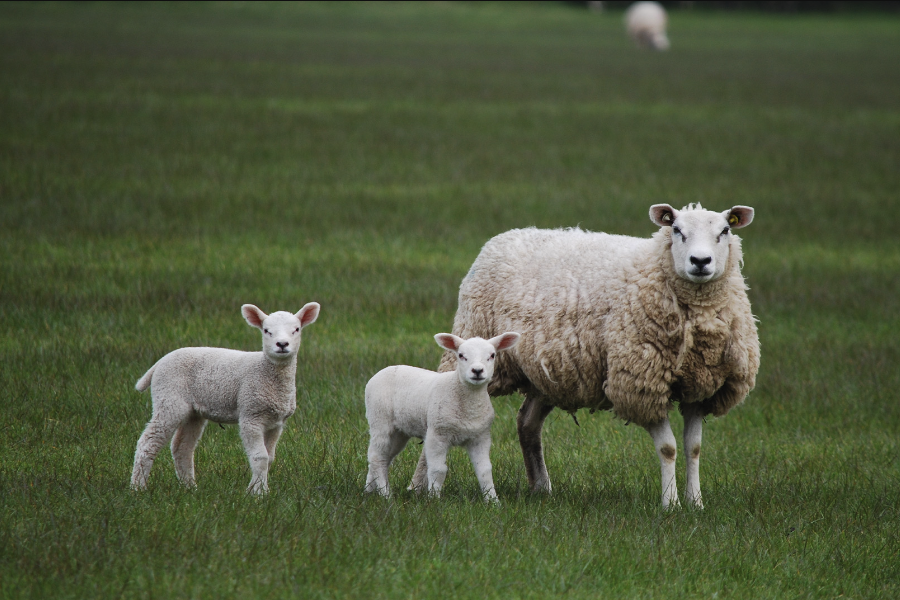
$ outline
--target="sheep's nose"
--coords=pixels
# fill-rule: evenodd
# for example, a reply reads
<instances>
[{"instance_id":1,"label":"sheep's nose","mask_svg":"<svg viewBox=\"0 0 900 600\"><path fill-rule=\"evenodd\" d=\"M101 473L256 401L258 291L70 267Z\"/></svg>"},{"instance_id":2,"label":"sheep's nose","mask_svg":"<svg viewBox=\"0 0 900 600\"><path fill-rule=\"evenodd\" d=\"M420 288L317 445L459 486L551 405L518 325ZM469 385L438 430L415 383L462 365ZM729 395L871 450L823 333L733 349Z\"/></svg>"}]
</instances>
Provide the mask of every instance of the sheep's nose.
<instances>
[{"instance_id":1,"label":"sheep's nose","mask_svg":"<svg viewBox=\"0 0 900 600\"><path fill-rule=\"evenodd\" d=\"M277 346L281 349L285 349L288 345L289 347L289 342L276 342L276 346Z\"/></svg>"},{"instance_id":2,"label":"sheep's nose","mask_svg":"<svg viewBox=\"0 0 900 600\"><path fill-rule=\"evenodd\" d=\"M472 371L473 375L477 378L480 378L484 371L484 369L482 368L473 368Z\"/></svg>"},{"instance_id":3,"label":"sheep's nose","mask_svg":"<svg viewBox=\"0 0 900 600\"><path fill-rule=\"evenodd\" d=\"M704 267L708 265L712 262L712 257L707 257L702 259L691 256L689 261L694 265L698 267Z\"/></svg>"}]
</instances>

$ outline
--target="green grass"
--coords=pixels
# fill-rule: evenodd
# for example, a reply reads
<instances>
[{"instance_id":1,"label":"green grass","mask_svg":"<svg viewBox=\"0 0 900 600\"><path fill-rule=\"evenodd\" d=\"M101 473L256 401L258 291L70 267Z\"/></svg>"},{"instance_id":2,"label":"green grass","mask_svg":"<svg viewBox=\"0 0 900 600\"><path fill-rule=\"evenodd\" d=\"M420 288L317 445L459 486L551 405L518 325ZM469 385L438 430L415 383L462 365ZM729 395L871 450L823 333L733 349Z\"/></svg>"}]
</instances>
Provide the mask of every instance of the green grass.
<instances>
[{"instance_id":1,"label":"green grass","mask_svg":"<svg viewBox=\"0 0 900 600\"><path fill-rule=\"evenodd\" d=\"M900 253L895 218L900 210L900 18L888 15L770 15L682 11L671 14L671 52L639 52L624 38L620 13L595 14L567 4L201 4L0 4L0 597L308 597L313 598L498 597L894 598L900 596L900 334ZM444 498L429 501L400 492L391 502L362 495L368 438L361 393L369 376L390 363L435 367L440 355L431 335L451 328L459 282L487 238L511 228L575 226L641 236L652 234L646 208L661 201L723 209L738 203L756 207L756 222L742 234L751 299L759 321L763 361L756 388L743 407L706 425L702 477L706 510L660 511L658 466L648 434L604 415L552 413L544 432L553 496L529 495L514 426L519 398L497 398L492 457L502 507L484 507L465 453L453 451ZM245 496L249 472L235 427L209 426L198 450L198 489L181 490L168 454L160 455L146 494L127 489L135 443L150 414L149 396L136 393L132 384L160 355L180 346L209 345L256 350L260 339L238 314L241 303L294 311L312 299L323 304L321 319L307 331L300 354L298 408L282 439L266 499ZM400 491L412 474L419 447L411 445L392 468L393 486Z\"/></svg>"}]
</instances>

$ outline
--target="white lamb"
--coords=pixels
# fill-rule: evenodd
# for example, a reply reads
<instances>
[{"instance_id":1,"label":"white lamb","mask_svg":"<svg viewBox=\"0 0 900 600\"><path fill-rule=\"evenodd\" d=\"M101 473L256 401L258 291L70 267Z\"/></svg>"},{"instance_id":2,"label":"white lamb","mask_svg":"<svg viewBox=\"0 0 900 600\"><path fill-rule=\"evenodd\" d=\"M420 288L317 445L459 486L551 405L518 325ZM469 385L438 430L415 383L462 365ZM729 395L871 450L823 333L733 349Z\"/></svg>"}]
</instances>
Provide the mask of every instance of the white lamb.
<instances>
[{"instance_id":1,"label":"white lamb","mask_svg":"<svg viewBox=\"0 0 900 600\"><path fill-rule=\"evenodd\" d=\"M447 473L446 457L451 446L463 446L467 449L485 500L496 502L489 452L491 442L490 429L495 414L486 388L492 377L497 352L511 348L521 339L518 333L508 332L487 340L476 338L465 340L454 335L443 333L434 336L438 344L457 358L455 372L440 373L409 366L393 366L383 369L370 379L365 390L366 416L370 426L369 465L365 491L390 496L388 476L390 464L413 436L424 440L424 447L417 470L409 489L426 491L438 497Z\"/></svg>"},{"instance_id":2,"label":"white lamb","mask_svg":"<svg viewBox=\"0 0 900 600\"><path fill-rule=\"evenodd\" d=\"M662 503L665 508L678 502L675 481L676 444L667 415L676 401L685 420L684 441L687 458L687 503L701 507L699 464L703 416L722 416L744 399L754 385L759 365L759 341L741 270L742 256L740 239L731 231L749 225L755 213L751 207L739 206L717 213L691 205L680 211L661 203L650 208L650 218L661 229L650 239L587 232L579 229L555 230L524 229L505 232L486 243L460 286L459 305L453 328L455 335L488 337L499 331L517 330L524 338L515 350L500 356L488 391L493 397L520 391L526 396L516 421L530 488L550 492L551 485L543 457L541 434L543 421L555 406L572 413L581 408L611 410L621 418L646 428L654 440L662 471ZM438 371L452 370L456 356L446 351Z\"/></svg>"},{"instance_id":3,"label":"white lamb","mask_svg":"<svg viewBox=\"0 0 900 600\"><path fill-rule=\"evenodd\" d=\"M625 21L628 34L639 46L660 51L666 50L671 46L666 31L668 18L665 10L658 2L648 1L641 1L631 5L625 14Z\"/></svg>"},{"instance_id":4,"label":"white lamb","mask_svg":"<svg viewBox=\"0 0 900 600\"><path fill-rule=\"evenodd\" d=\"M261 330L263 335L263 352L247 352L219 348L199 347L181 348L164 356L136 383L136 390L143 391L151 386L152 416L137 444L131 483L133 489L145 489L155 456L171 438L171 448L177 476L182 483L190 487L195 485L193 453L208 420L219 423L236 423L253 472L248 491L259 495L268 491L268 470L275 458L275 448L286 421L296 409L296 367L302 329L316 320L321 309L318 303L310 302L295 314L281 311L268 315L252 304L242 305L242 314L250 325Z\"/></svg>"}]
</instances>

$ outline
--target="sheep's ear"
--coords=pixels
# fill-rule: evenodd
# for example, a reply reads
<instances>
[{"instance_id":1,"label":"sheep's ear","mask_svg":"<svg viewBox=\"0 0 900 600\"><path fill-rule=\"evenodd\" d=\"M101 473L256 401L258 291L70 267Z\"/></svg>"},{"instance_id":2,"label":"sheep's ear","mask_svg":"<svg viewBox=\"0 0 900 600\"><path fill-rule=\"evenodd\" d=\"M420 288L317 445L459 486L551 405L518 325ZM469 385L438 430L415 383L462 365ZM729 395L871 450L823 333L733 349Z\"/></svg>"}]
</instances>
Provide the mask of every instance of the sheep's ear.
<instances>
[{"instance_id":1,"label":"sheep's ear","mask_svg":"<svg viewBox=\"0 0 900 600\"><path fill-rule=\"evenodd\" d=\"M299 311L295 315L300 321L302 328L316 321L319 315L320 309L320 305L315 302L308 303Z\"/></svg>"},{"instance_id":2,"label":"sheep's ear","mask_svg":"<svg viewBox=\"0 0 900 600\"><path fill-rule=\"evenodd\" d=\"M256 306L251 304L244 304L241 309L242 314L245 319L250 325L259 329L262 329L263 321L269 316Z\"/></svg>"},{"instance_id":3,"label":"sheep's ear","mask_svg":"<svg viewBox=\"0 0 900 600\"><path fill-rule=\"evenodd\" d=\"M515 332L507 332L491 339L487 341L496 348L497 351L505 350L513 347L518 344L521 338L520 334Z\"/></svg>"},{"instance_id":4,"label":"sheep's ear","mask_svg":"<svg viewBox=\"0 0 900 600\"><path fill-rule=\"evenodd\" d=\"M658 226L663 227L668 226L672 226L679 214L679 212L671 206L667 204L657 204L650 207L649 214L651 221Z\"/></svg>"},{"instance_id":5,"label":"sheep's ear","mask_svg":"<svg viewBox=\"0 0 900 600\"><path fill-rule=\"evenodd\" d=\"M443 348L454 352L458 350L465 340L452 334L446 333L438 333L434 337L438 345Z\"/></svg>"},{"instance_id":6,"label":"sheep's ear","mask_svg":"<svg viewBox=\"0 0 900 600\"><path fill-rule=\"evenodd\" d=\"M732 229L736 229L744 227L750 224L754 217L754 209L750 207L738 205L723 213L728 223Z\"/></svg>"}]
</instances>

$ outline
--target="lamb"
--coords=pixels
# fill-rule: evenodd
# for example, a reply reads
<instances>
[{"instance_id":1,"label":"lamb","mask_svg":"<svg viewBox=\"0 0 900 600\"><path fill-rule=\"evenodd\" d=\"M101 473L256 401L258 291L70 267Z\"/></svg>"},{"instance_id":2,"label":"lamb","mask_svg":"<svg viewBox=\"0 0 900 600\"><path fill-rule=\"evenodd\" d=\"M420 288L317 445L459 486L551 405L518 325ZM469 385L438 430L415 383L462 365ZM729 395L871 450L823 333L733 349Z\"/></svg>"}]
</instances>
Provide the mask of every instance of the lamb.
<instances>
[{"instance_id":1,"label":"lamb","mask_svg":"<svg viewBox=\"0 0 900 600\"><path fill-rule=\"evenodd\" d=\"M638 46L664 52L671 46L666 34L667 22L667 14L664 8L658 2L648 1L641 1L631 5L625 14L626 31Z\"/></svg>"},{"instance_id":2,"label":"lamb","mask_svg":"<svg viewBox=\"0 0 900 600\"><path fill-rule=\"evenodd\" d=\"M676 401L685 421L684 442L687 457L686 502L702 508L699 469L703 417L709 415L721 416L743 401L754 385L760 359L758 335L741 272L742 258L741 241L731 231L751 224L755 210L740 205L720 213L705 210L698 204L677 210L665 203L650 207L650 219L661 228L649 239L589 232L577 228L561 230L517 229L488 240L461 285L453 332L459 336L491 336L495 331L517 330L524 338L515 351L499 356L488 392L495 397L521 391L525 396L516 421L530 489L550 492L551 484L543 456L541 433L544 419L556 406L574 415L577 409L612 410L618 417L648 429L662 466L662 507L678 505L675 477L676 442L667 416ZM455 354L446 351L438 371L452 370Z\"/></svg>"},{"instance_id":3,"label":"lamb","mask_svg":"<svg viewBox=\"0 0 900 600\"><path fill-rule=\"evenodd\" d=\"M160 449L170 440L177 478L188 487L195 487L193 454L208 419L218 423L237 423L252 472L248 492L261 495L268 491L268 471L275 458L275 448L287 420L296 409L296 367L302 329L317 320L320 309L319 303L309 302L296 314L280 311L268 315L252 304L244 304L241 309L246 322L262 331L263 352L247 352L219 348L197 347L181 348L164 356L137 381L136 388L140 393L150 387L152 396L152 416L137 444L130 487L137 490L145 489L154 460Z\"/></svg>"},{"instance_id":4,"label":"lamb","mask_svg":"<svg viewBox=\"0 0 900 600\"><path fill-rule=\"evenodd\" d=\"M480 338L464 339L444 332L434 336L438 345L457 357L455 372L440 373L404 365L387 367L372 377L365 388L366 416L370 426L369 467L365 490L390 497L388 474L391 462L403 449L411 437L423 438L424 448L410 490L424 490L438 497L447 473L446 457L451 446L464 446L468 452L485 501L497 502L498 498L494 487L489 452L491 442L490 429L495 414L486 388L492 377L497 353L515 346L521 337L516 332L507 332L487 340Z\"/></svg>"}]
</instances>

